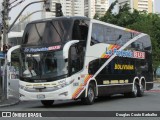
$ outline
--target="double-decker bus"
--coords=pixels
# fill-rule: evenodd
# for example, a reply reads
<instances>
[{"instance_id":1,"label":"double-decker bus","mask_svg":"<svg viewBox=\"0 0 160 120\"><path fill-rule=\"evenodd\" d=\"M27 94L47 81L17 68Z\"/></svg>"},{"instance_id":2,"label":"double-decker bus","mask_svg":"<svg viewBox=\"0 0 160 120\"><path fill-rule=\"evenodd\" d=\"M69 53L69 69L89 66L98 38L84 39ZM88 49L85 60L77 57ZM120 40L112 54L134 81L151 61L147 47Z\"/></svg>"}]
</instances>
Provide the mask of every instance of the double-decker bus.
<instances>
[{"instance_id":1,"label":"double-decker bus","mask_svg":"<svg viewBox=\"0 0 160 120\"><path fill-rule=\"evenodd\" d=\"M152 50L150 38L147 34L142 33L132 30L106 23L85 17L57 17L57 18L35 21L28 24L25 29L22 40L22 44L20 48L20 60L21 68L19 85L20 99L23 100L40 100L44 106L49 106L53 104L54 100L68 100L70 99L75 100L79 99L86 104L93 104L96 97L117 94L122 94L134 97L139 96L143 96L145 90L149 90L153 88L152 56Z\"/></svg>"}]
</instances>

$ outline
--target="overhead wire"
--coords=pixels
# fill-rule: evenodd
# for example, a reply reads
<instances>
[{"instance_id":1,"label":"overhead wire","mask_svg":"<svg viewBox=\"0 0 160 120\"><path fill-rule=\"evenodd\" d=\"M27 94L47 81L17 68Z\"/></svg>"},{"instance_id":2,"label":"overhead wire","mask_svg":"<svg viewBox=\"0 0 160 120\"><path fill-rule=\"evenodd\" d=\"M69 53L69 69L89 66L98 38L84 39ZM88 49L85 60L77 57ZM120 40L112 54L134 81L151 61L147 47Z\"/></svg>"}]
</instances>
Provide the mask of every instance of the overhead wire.
<instances>
[{"instance_id":1,"label":"overhead wire","mask_svg":"<svg viewBox=\"0 0 160 120\"><path fill-rule=\"evenodd\" d=\"M9 10L10 10L15 7L19 5L26 0L22 0L18 2L14 5L9 8ZM16 1L18 0L14 0Z\"/></svg>"}]
</instances>

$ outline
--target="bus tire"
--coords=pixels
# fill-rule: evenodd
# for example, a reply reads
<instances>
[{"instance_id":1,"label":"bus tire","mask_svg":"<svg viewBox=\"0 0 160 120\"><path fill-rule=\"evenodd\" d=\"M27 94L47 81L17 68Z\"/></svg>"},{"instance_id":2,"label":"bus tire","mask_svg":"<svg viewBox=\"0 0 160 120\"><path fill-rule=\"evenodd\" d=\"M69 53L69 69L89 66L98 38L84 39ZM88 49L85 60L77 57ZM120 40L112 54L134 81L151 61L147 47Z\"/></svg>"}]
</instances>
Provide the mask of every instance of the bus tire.
<instances>
[{"instance_id":1,"label":"bus tire","mask_svg":"<svg viewBox=\"0 0 160 120\"><path fill-rule=\"evenodd\" d=\"M54 100L41 100L41 102L44 106L48 107L52 106L52 105L54 102Z\"/></svg>"},{"instance_id":2,"label":"bus tire","mask_svg":"<svg viewBox=\"0 0 160 120\"><path fill-rule=\"evenodd\" d=\"M139 88L139 85L135 83L134 82L134 87L132 92L126 93L124 93L125 98L126 97L130 97L134 98L137 97Z\"/></svg>"},{"instance_id":3,"label":"bus tire","mask_svg":"<svg viewBox=\"0 0 160 120\"><path fill-rule=\"evenodd\" d=\"M95 85L91 83L90 83L88 87L87 96L87 97L81 99L81 102L84 104L88 105L92 105L94 103L95 99L95 94L96 90L95 92L96 88L95 90Z\"/></svg>"},{"instance_id":4,"label":"bus tire","mask_svg":"<svg viewBox=\"0 0 160 120\"><path fill-rule=\"evenodd\" d=\"M144 86L141 82L141 86L140 84L138 88L137 95L138 97L142 97L144 94Z\"/></svg>"}]
</instances>

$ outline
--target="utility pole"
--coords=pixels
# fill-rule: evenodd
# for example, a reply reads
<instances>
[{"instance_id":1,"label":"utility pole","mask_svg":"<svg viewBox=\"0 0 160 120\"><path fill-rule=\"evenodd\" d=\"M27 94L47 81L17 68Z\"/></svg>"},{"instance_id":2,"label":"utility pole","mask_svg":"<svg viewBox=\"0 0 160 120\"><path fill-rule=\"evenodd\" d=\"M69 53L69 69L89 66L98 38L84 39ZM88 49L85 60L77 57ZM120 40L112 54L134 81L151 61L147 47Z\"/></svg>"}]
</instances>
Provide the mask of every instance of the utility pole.
<instances>
[{"instance_id":1,"label":"utility pole","mask_svg":"<svg viewBox=\"0 0 160 120\"><path fill-rule=\"evenodd\" d=\"M6 44L7 46L8 40L8 35L7 31L8 33L9 19L8 20L9 16L8 18L9 10L9 0L4 0L2 3L2 9L3 7L2 12L2 19L3 33L3 44Z\"/></svg>"},{"instance_id":2,"label":"utility pole","mask_svg":"<svg viewBox=\"0 0 160 120\"><path fill-rule=\"evenodd\" d=\"M15 5L11 7L9 6L13 3L9 3L10 0L3 0L2 7L3 7L2 14L2 18L3 34L3 52L6 54L8 49L8 45L7 47L8 41L8 34L12 28L19 17L26 8L31 5L37 3L44 2L44 3L46 7L46 11L47 9L49 12L48 6L49 8L50 4L49 0L44 0L36 1L32 2L25 6L15 19L13 23L9 26L9 12L13 7L17 7L15 6L23 2L23 0L22 0L18 3ZM6 58L3 70L3 75L4 73L3 77L2 90L3 88L2 97L3 95L2 101L6 100L7 98L8 100L8 79L7 75L8 77L7 72L8 74L7 67L7 62L8 62ZM7 57L6 55L4 56Z\"/></svg>"},{"instance_id":3,"label":"utility pole","mask_svg":"<svg viewBox=\"0 0 160 120\"><path fill-rule=\"evenodd\" d=\"M2 3L2 19L3 33L3 52L6 53L8 48L7 43L8 45L8 33L9 19L8 14L9 16L9 0L4 0ZM6 72L7 74L7 66L4 65L5 68L2 69L4 69L3 71L4 73L2 85L2 94L3 98L2 98L3 100L7 99L8 95L8 91L7 87L8 88L7 76ZM5 56L6 58L6 55Z\"/></svg>"}]
</instances>

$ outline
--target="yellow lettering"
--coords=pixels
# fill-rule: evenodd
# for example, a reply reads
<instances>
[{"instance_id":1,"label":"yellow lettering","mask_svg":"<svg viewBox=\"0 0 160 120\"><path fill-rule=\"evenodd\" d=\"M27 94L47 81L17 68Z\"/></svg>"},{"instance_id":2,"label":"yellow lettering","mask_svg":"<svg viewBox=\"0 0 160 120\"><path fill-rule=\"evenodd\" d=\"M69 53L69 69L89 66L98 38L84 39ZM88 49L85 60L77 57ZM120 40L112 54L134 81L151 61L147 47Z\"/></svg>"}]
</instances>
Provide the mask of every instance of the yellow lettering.
<instances>
[{"instance_id":1,"label":"yellow lettering","mask_svg":"<svg viewBox=\"0 0 160 120\"><path fill-rule=\"evenodd\" d=\"M134 68L134 66L132 65L125 65L115 64L115 69L118 70L133 70Z\"/></svg>"}]
</instances>

